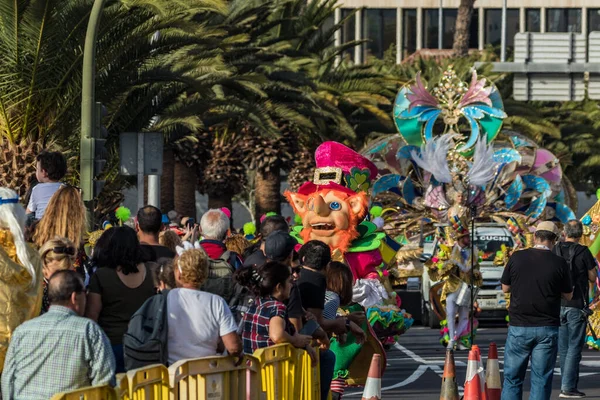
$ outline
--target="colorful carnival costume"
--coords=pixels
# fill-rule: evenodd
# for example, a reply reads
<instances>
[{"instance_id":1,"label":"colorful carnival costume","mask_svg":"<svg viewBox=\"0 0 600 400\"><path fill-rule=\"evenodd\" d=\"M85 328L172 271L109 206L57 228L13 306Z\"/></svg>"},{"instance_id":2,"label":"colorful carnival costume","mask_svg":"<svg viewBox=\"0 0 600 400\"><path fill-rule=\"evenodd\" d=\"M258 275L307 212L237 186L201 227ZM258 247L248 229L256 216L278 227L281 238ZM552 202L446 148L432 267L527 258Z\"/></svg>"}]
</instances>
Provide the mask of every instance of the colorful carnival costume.
<instances>
[{"instance_id":1,"label":"colorful carnival costume","mask_svg":"<svg viewBox=\"0 0 600 400\"><path fill-rule=\"evenodd\" d=\"M438 244L439 251L426 263L430 279L441 282L436 286L440 294L439 302L444 309L445 316L442 320L442 344L452 349L458 343L459 347L470 347L471 342L469 320L471 305L471 282L476 287L481 286L482 278L479 269L479 253L476 248L473 256L470 242L463 240L470 235L466 219L455 216L451 219L452 225L445 228L446 238L439 237L448 244ZM458 323L455 322L458 313Z\"/></svg>"},{"instance_id":2,"label":"colorful carnival costume","mask_svg":"<svg viewBox=\"0 0 600 400\"><path fill-rule=\"evenodd\" d=\"M39 315L42 304L42 265L38 252L25 242L24 234L25 224L25 211L22 205L18 203L18 195L13 191L6 188L0 188L0 295L3 302L2 311L0 311L0 373L3 366L10 339L15 329L24 322Z\"/></svg>"},{"instance_id":3,"label":"colorful carnival costume","mask_svg":"<svg viewBox=\"0 0 600 400\"><path fill-rule=\"evenodd\" d=\"M400 135L386 137L373 143L363 153L379 166L380 177L373 185L371 197L391 212L384 214L386 230L410 242L418 242L419 238L434 233L436 224L449 224L449 217L465 217L470 209L474 209L478 218L507 223L511 217L529 222L537 220L552 220L564 223L576 217L569 205L577 203L575 190L563 174L558 158L518 132L501 131L502 121L506 117L499 91L473 70L470 83L461 81L452 69L448 69L438 82L431 82L427 89L419 74L399 92L394 105L394 119Z\"/></svg>"},{"instance_id":4,"label":"colorful carnival costume","mask_svg":"<svg viewBox=\"0 0 600 400\"><path fill-rule=\"evenodd\" d=\"M350 268L354 277L353 301L358 303L366 309L367 318L379 338L393 337L402 333L412 325L412 318L398 307L399 299L386 282L387 278L383 273L384 260L382 249L387 256L389 248L399 249L399 245L393 241L372 222L365 220L369 210L369 192L372 180L377 176L377 167L367 159L346 146L336 142L325 142L319 146L315 153L316 169L313 181L307 182L300 187L296 193L285 192L286 197L303 224L294 227L292 233L301 244L311 240L319 240L329 245L332 252L332 259L346 263ZM352 361L363 353L355 351L344 366L337 365L336 370L348 370ZM355 383L359 383L366 378L368 363L359 367L363 370ZM372 347L373 352L384 353L381 344L376 343Z\"/></svg>"},{"instance_id":5,"label":"colorful carnival costume","mask_svg":"<svg viewBox=\"0 0 600 400\"><path fill-rule=\"evenodd\" d=\"M595 204L581 219L584 229L581 244L589 247L590 251L597 261L600 260L600 188L596 193L598 200ZM594 285L593 283L590 298L591 300L590 309L594 312L589 318L589 324L586 335L586 340L588 347L598 350L600 350L600 277L597 277ZM591 332L590 325L594 332Z\"/></svg>"}]
</instances>

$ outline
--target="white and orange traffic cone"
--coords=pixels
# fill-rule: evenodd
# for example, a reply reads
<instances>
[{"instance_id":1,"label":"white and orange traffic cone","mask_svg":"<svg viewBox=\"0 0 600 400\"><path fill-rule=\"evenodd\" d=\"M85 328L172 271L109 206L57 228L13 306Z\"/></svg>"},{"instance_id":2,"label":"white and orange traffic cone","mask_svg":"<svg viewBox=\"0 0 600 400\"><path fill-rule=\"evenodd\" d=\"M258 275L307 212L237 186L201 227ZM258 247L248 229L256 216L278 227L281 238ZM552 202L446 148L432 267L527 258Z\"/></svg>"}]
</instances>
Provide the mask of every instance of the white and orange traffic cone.
<instances>
[{"instance_id":1,"label":"white and orange traffic cone","mask_svg":"<svg viewBox=\"0 0 600 400\"><path fill-rule=\"evenodd\" d=\"M481 400L488 400L487 397L485 389L485 371L483 367L482 359L481 355L481 351L478 345L472 345L472 350L475 350L477 354L478 369L478 373L480 380L482 392L481 390Z\"/></svg>"},{"instance_id":2,"label":"white and orange traffic cone","mask_svg":"<svg viewBox=\"0 0 600 400\"><path fill-rule=\"evenodd\" d=\"M479 373L479 369L477 351L475 350L471 350L468 357L467 374L464 389L464 393L463 400L481 400L482 386Z\"/></svg>"},{"instance_id":3,"label":"white and orange traffic cone","mask_svg":"<svg viewBox=\"0 0 600 400\"><path fill-rule=\"evenodd\" d=\"M381 354L374 354L371 363L362 397L362 400L381 400Z\"/></svg>"},{"instance_id":4,"label":"white and orange traffic cone","mask_svg":"<svg viewBox=\"0 0 600 400\"><path fill-rule=\"evenodd\" d=\"M486 380L485 387L488 400L500 400L501 398L502 387L501 386L501 380L498 357L497 348L496 343L490 343L486 371Z\"/></svg>"}]
</instances>

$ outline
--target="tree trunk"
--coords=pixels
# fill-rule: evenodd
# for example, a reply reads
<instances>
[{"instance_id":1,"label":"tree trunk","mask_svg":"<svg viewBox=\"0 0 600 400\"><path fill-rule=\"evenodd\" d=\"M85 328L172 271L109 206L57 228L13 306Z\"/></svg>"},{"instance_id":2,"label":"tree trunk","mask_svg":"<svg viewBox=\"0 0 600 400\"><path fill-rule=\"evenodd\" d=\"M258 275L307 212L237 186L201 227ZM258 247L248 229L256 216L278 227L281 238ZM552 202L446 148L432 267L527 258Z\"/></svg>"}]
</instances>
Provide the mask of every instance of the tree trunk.
<instances>
[{"instance_id":1,"label":"tree trunk","mask_svg":"<svg viewBox=\"0 0 600 400\"><path fill-rule=\"evenodd\" d=\"M470 31L470 27L475 0L461 0L456 20L454 40L453 43L453 57L463 57L468 55Z\"/></svg>"},{"instance_id":2,"label":"tree trunk","mask_svg":"<svg viewBox=\"0 0 600 400\"><path fill-rule=\"evenodd\" d=\"M196 166L189 167L184 164L186 163L175 162L174 167L174 207L181 215L196 218L196 206L195 195L197 179Z\"/></svg>"},{"instance_id":3,"label":"tree trunk","mask_svg":"<svg viewBox=\"0 0 600 400\"><path fill-rule=\"evenodd\" d=\"M281 181L279 168L272 168L269 172L259 171L256 172L255 185L255 215L257 223L260 221L260 217L268 212L275 212L279 215L281 211L280 192Z\"/></svg>"},{"instance_id":4,"label":"tree trunk","mask_svg":"<svg viewBox=\"0 0 600 400\"><path fill-rule=\"evenodd\" d=\"M161 195L160 202L162 211L165 213L175 209L174 198L174 165L175 163L173 151L170 149L163 151L163 173L161 177Z\"/></svg>"}]
</instances>

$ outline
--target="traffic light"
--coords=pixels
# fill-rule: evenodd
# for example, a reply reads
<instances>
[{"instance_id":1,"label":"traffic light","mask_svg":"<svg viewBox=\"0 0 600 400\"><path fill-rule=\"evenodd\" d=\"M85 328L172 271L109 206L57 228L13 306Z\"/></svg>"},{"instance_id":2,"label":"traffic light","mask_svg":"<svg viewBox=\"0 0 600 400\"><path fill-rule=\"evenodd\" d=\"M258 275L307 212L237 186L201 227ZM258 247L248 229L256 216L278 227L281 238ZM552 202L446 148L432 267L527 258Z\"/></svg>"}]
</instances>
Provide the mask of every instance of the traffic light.
<instances>
[{"instance_id":1,"label":"traffic light","mask_svg":"<svg viewBox=\"0 0 600 400\"><path fill-rule=\"evenodd\" d=\"M93 187L93 197L97 197L103 189L105 182L104 180L99 180L98 178L102 173L107 162L108 156L108 151L106 147L106 139L108 135L108 132L106 128L103 124L103 120L107 115L107 108L102 104L96 101L94 111L93 141L94 151L94 155L93 174L94 178Z\"/></svg>"}]
</instances>

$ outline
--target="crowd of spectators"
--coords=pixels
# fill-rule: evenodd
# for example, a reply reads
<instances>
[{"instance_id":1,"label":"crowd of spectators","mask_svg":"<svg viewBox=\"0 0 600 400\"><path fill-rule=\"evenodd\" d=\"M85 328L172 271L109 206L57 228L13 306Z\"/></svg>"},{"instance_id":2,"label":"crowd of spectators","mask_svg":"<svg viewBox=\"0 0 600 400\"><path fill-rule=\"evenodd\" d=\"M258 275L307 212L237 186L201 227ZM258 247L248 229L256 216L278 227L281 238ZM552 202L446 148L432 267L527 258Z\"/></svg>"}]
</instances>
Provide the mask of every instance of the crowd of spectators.
<instances>
[{"instance_id":1,"label":"crowd of spectators","mask_svg":"<svg viewBox=\"0 0 600 400\"><path fill-rule=\"evenodd\" d=\"M155 296L165 296L166 305L168 366L182 359L228 354L237 357L274 344L287 343L307 351L315 363L320 359L322 394L326 399L333 376L335 356L329 349L331 336L352 332L364 341L364 334L354 317L337 317L337 308L351 301L352 274L346 265L331 261L330 248L322 242L314 241L301 245L290 234L286 219L276 215L265 218L253 243L232 230L228 209L209 209L196 225L192 219L169 214L165 217L157 207L146 206L138 210L133 223L109 227L92 240L88 236L85 209L79 188L60 183L66 171L62 154L44 153L37 158L37 177L40 183L30 192L26 233L32 247L39 250L43 283L43 296L38 316L22 324L14 331L2 374L2 391L4 398L17 399L49 398L54 393L72 390L91 385L115 384L115 374L125 372L124 336L131 327L132 317Z\"/></svg>"}]
</instances>

